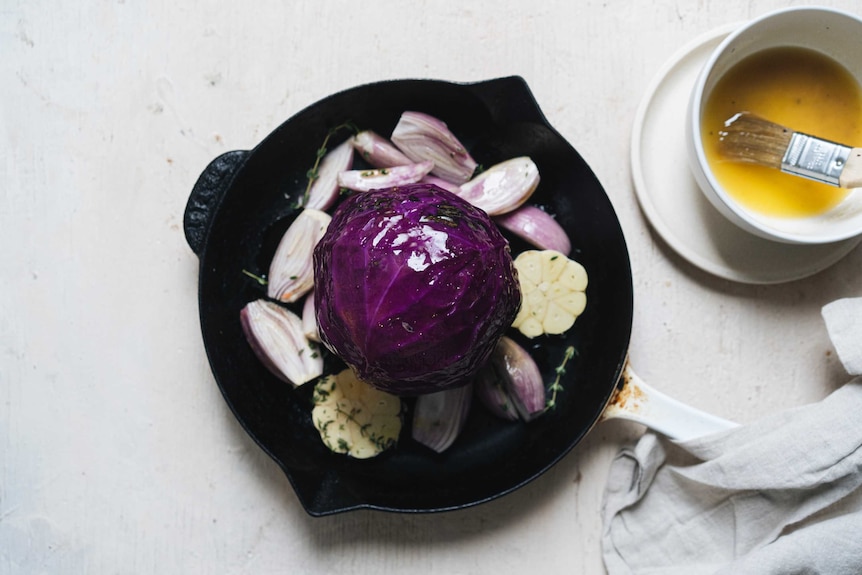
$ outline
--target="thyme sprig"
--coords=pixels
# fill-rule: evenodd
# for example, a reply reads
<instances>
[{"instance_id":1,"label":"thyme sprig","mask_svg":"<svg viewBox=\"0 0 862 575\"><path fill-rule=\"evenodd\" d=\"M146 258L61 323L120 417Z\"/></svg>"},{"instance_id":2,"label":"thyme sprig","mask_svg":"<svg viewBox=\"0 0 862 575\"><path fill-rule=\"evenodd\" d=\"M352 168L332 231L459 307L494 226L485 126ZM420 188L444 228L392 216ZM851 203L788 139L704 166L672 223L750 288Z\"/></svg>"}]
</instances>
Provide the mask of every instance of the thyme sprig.
<instances>
[{"instance_id":1,"label":"thyme sprig","mask_svg":"<svg viewBox=\"0 0 862 575\"><path fill-rule=\"evenodd\" d=\"M561 383L561 378L566 372L566 364L576 355L577 351L572 345L566 348L561 364L555 368L556 377L550 386L551 396L546 403L546 410L551 410L555 408L557 404L556 403L557 393L564 389Z\"/></svg>"},{"instance_id":2,"label":"thyme sprig","mask_svg":"<svg viewBox=\"0 0 862 575\"><path fill-rule=\"evenodd\" d=\"M257 275L243 268L242 272L243 274L257 282L260 286L265 286L269 283L266 277Z\"/></svg>"},{"instance_id":3,"label":"thyme sprig","mask_svg":"<svg viewBox=\"0 0 862 575\"><path fill-rule=\"evenodd\" d=\"M363 410L358 407L352 407L348 410L343 409L337 402L334 407L336 419L326 421L318 420L316 426L320 432L322 440L334 451L344 453L349 453L353 446L349 445L344 438L339 437L334 443L329 431L331 425L336 425L338 429L343 431L347 423L353 423L359 431L361 436L367 439L380 451L384 451L396 445L397 440L379 435L372 430L372 422L361 423L357 417ZM336 388L337 381L334 376L327 376L319 381L313 388L313 404L318 405L325 403ZM338 415L344 417L344 421L337 422Z\"/></svg>"},{"instance_id":4,"label":"thyme sprig","mask_svg":"<svg viewBox=\"0 0 862 575\"><path fill-rule=\"evenodd\" d=\"M364 424L360 423L356 417L362 410L355 407L348 411L343 410L340 406L336 405L336 413L344 416L349 421L353 423L358 427L361 436L366 438L382 452L396 444L395 439L382 437L373 432L369 432L372 426L371 421Z\"/></svg>"}]
</instances>

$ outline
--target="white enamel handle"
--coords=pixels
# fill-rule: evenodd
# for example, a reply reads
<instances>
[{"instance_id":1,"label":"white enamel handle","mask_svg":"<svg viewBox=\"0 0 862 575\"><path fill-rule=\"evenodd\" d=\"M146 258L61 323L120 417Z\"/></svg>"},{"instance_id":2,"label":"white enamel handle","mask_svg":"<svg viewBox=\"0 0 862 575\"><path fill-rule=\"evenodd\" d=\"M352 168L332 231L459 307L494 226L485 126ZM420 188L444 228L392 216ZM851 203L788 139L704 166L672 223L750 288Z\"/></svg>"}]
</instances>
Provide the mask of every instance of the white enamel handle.
<instances>
[{"instance_id":1,"label":"white enamel handle","mask_svg":"<svg viewBox=\"0 0 862 575\"><path fill-rule=\"evenodd\" d=\"M647 384L635 373L627 361L622 377L622 387L617 390L602 415L602 421L609 419L624 419L641 424L674 440L686 440L737 427L738 424L710 414L687 405L664 394Z\"/></svg>"}]
</instances>

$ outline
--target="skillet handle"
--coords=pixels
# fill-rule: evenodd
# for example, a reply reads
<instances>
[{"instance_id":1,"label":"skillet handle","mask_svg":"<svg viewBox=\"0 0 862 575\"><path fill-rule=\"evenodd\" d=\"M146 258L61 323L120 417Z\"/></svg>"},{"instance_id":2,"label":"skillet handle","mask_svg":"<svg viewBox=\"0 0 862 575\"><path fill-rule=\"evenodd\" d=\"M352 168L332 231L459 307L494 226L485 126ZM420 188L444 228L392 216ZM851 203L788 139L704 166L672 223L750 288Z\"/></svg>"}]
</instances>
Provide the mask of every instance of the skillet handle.
<instances>
[{"instance_id":1,"label":"skillet handle","mask_svg":"<svg viewBox=\"0 0 862 575\"><path fill-rule=\"evenodd\" d=\"M549 125L525 80L519 76L509 76L475 83L468 86L471 91L484 102L491 114L498 123L505 124L524 122L531 122Z\"/></svg>"},{"instance_id":2,"label":"skillet handle","mask_svg":"<svg viewBox=\"0 0 862 575\"><path fill-rule=\"evenodd\" d=\"M198 178L192 190L185 209L183 224L185 235L187 242L196 255L200 255L210 228L212 217L239 169L243 166L250 152L242 150L225 152L210 162Z\"/></svg>"},{"instance_id":3,"label":"skillet handle","mask_svg":"<svg viewBox=\"0 0 862 575\"><path fill-rule=\"evenodd\" d=\"M704 412L680 402L660 392L647 384L635 373L627 361L621 379L621 387L616 390L609 404L602 415L602 421L615 418L628 420L641 424L674 440L684 441L709 434L736 428L738 424Z\"/></svg>"}]
</instances>

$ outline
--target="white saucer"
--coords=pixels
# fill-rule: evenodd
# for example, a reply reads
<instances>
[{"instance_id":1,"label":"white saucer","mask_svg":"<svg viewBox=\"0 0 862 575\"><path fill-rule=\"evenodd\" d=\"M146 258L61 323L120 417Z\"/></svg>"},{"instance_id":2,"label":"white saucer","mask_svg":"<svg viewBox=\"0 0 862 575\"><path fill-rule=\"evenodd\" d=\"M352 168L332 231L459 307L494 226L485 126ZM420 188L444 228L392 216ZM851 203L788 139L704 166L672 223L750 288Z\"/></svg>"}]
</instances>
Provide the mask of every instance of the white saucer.
<instances>
[{"instance_id":1,"label":"white saucer","mask_svg":"<svg viewBox=\"0 0 862 575\"><path fill-rule=\"evenodd\" d=\"M791 281L812 275L834 264L851 251L862 239L856 238L836 243L810 246L784 244L763 239L748 233L727 220L711 205L698 187L688 165L685 142L685 116L691 89L702 65L714 49L737 25L717 30L698 38L681 50L666 63L653 80L638 108L633 128L631 147L634 188L642 210L657 233L683 258L705 271L726 279L749 284L771 284Z\"/></svg>"}]
</instances>

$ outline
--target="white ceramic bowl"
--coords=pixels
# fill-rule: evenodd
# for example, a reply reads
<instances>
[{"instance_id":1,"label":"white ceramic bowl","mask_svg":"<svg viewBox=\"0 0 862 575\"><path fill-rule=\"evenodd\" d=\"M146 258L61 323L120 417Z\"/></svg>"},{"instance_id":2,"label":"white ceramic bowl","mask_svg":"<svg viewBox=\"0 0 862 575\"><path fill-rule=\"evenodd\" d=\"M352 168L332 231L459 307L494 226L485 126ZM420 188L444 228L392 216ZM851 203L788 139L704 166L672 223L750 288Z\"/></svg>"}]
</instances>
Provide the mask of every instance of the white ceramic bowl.
<instances>
[{"instance_id":1,"label":"white ceramic bowl","mask_svg":"<svg viewBox=\"0 0 862 575\"><path fill-rule=\"evenodd\" d=\"M737 63L751 54L770 48L789 46L813 49L833 59L844 66L862 86L862 54L860 50L862 34L862 19L847 12L819 7L797 7L770 12L743 25L730 34L713 52L702 69L693 88L687 113L686 140L689 163L698 185L712 204L726 217L743 229L758 236L777 241L800 244L820 244L845 240L862 234L862 188L853 189L841 203L825 213L805 218L787 218L767 216L748 209L735 201L716 180L707 162L701 137L701 119L704 106L711 91L722 76ZM848 145L859 146L860 142L843 142Z\"/></svg>"}]
</instances>

